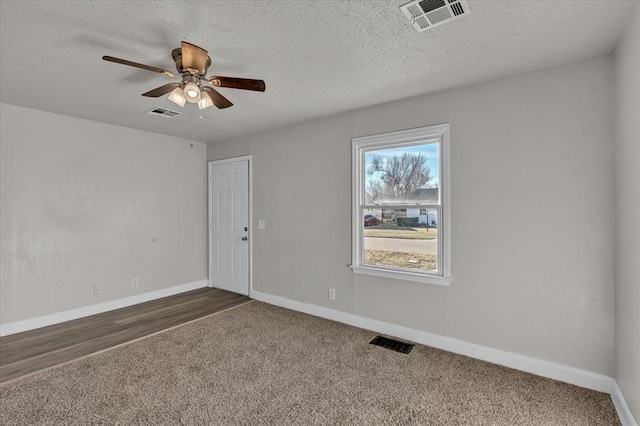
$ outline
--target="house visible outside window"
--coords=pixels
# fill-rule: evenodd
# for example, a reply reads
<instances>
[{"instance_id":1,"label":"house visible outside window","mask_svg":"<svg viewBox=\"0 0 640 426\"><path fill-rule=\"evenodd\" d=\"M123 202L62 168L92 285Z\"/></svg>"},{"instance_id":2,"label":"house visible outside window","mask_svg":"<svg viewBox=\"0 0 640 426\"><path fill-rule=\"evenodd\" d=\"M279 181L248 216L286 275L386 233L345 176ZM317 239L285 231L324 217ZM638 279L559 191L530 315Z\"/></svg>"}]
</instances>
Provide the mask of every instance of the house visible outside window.
<instances>
[{"instance_id":1,"label":"house visible outside window","mask_svg":"<svg viewBox=\"0 0 640 426\"><path fill-rule=\"evenodd\" d=\"M449 205L449 124L442 124L426 127L356 138L352 140L353 176L353 251L352 268L353 272L448 286L450 280Z\"/></svg>"}]
</instances>

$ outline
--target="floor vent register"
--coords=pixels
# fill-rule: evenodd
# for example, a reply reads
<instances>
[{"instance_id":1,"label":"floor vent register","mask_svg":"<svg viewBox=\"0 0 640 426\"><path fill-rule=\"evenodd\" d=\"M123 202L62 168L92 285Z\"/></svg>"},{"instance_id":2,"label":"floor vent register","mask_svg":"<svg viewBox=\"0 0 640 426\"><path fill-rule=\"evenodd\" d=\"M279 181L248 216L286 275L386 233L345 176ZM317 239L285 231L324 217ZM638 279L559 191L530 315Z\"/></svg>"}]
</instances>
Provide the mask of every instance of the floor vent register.
<instances>
[{"instance_id":1,"label":"floor vent register","mask_svg":"<svg viewBox=\"0 0 640 426\"><path fill-rule=\"evenodd\" d=\"M379 335L370 341L370 344L378 346L398 352L406 354L409 354L415 345L384 337Z\"/></svg>"}]
</instances>

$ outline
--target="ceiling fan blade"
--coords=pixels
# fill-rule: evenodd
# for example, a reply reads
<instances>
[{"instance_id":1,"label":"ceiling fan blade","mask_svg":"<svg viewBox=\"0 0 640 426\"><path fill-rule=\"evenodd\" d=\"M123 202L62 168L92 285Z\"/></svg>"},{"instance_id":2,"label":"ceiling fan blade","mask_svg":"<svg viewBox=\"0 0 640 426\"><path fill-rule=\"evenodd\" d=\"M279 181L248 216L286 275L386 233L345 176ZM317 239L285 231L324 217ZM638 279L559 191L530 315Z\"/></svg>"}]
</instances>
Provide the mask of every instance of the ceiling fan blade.
<instances>
[{"instance_id":1,"label":"ceiling fan blade","mask_svg":"<svg viewBox=\"0 0 640 426\"><path fill-rule=\"evenodd\" d=\"M204 49L190 43L183 41L181 42L182 58L182 67L193 74L204 75L207 69L207 64L208 52Z\"/></svg>"},{"instance_id":2,"label":"ceiling fan blade","mask_svg":"<svg viewBox=\"0 0 640 426\"><path fill-rule=\"evenodd\" d=\"M175 77L176 75L170 71L166 70L156 67L138 63L110 56L103 56L102 59L106 61L117 63L134 67L154 72L166 75L170 77Z\"/></svg>"},{"instance_id":3,"label":"ceiling fan blade","mask_svg":"<svg viewBox=\"0 0 640 426\"><path fill-rule=\"evenodd\" d=\"M251 79L228 77L217 76L213 76L209 78L209 82L213 85L218 87L222 87L240 89L264 92L266 88L264 80Z\"/></svg>"},{"instance_id":4,"label":"ceiling fan blade","mask_svg":"<svg viewBox=\"0 0 640 426\"><path fill-rule=\"evenodd\" d=\"M206 91L211 98L213 103L218 109L222 109L230 107L234 104L229 101L229 100L213 88L211 87L206 87L202 90Z\"/></svg>"},{"instance_id":5,"label":"ceiling fan blade","mask_svg":"<svg viewBox=\"0 0 640 426\"><path fill-rule=\"evenodd\" d=\"M164 85L147 92L142 94L142 96L151 97L159 97L164 95L172 91L176 88L180 86L180 84L178 83L169 83Z\"/></svg>"}]
</instances>

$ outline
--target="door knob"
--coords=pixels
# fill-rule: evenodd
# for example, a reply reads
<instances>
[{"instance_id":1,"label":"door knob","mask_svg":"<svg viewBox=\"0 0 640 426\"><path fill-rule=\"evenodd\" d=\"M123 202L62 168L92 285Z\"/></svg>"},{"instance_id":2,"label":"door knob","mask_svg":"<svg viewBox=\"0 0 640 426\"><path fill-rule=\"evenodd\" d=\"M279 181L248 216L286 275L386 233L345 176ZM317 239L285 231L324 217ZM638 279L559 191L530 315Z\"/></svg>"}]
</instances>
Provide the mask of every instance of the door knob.
<instances>
[{"instance_id":1,"label":"door knob","mask_svg":"<svg viewBox=\"0 0 640 426\"><path fill-rule=\"evenodd\" d=\"M247 241L248 239L248 237L246 236L241 238L243 242L244 241Z\"/></svg>"}]
</instances>

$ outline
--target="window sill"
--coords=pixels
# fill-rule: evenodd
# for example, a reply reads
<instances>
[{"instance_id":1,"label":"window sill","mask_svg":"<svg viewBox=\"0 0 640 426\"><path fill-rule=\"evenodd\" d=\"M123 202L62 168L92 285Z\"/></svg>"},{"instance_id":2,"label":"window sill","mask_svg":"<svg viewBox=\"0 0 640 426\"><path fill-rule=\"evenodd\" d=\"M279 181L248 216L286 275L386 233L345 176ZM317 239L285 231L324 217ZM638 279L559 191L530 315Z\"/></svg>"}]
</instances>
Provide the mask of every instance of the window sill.
<instances>
[{"instance_id":1,"label":"window sill","mask_svg":"<svg viewBox=\"0 0 640 426\"><path fill-rule=\"evenodd\" d=\"M389 278L423 283L448 287L452 279L444 277L406 271L394 270L373 267L360 265L352 265L351 270L355 273Z\"/></svg>"}]
</instances>

